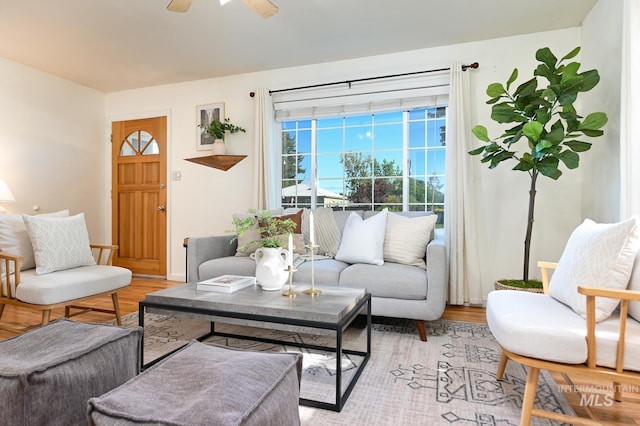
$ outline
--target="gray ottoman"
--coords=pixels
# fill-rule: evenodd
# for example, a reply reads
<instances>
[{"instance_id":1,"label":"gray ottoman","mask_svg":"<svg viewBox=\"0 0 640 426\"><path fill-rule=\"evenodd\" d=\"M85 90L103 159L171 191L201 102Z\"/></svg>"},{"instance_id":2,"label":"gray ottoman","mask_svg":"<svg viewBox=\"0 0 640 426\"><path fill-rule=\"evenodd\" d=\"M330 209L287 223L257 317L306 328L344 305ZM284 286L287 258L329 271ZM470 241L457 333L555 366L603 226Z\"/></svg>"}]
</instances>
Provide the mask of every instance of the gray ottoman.
<instances>
[{"instance_id":1,"label":"gray ottoman","mask_svg":"<svg viewBox=\"0 0 640 426\"><path fill-rule=\"evenodd\" d=\"M298 407L302 361L302 354L239 351L235 349L192 341L189 345L126 383L102 396L90 399L88 405L88 412L91 424L100 425L270 425L276 426L300 424Z\"/></svg>"},{"instance_id":2,"label":"gray ottoman","mask_svg":"<svg viewBox=\"0 0 640 426\"><path fill-rule=\"evenodd\" d=\"M0 342L0 400L2 404L0 411L0 425L67 425L86 424L86 406L89 398L98 396L120 385L136 375L139 371L140 348L143 330L139 327L127 329L97 324L80 323L63 318L18 336Z\"/></svg>"}]
</instances>

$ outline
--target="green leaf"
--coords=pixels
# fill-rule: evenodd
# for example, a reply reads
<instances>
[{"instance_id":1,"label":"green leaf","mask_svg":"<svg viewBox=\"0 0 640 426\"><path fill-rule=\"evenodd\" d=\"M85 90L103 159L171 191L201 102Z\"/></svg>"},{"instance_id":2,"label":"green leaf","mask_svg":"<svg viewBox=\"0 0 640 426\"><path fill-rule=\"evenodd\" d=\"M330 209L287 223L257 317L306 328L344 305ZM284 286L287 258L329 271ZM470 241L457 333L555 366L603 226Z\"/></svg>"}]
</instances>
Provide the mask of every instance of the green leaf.
<instances>
[{"instance_id":1,"label":"green leaf","mask_svg":"<svg viewBox=\"0 0 640 426\"><path fill-rule=\"evenodd\" d=\"M565 165L569 169L576 169L579 165L579 155L574 152L569 150L565 150L557 155L557 156Z\"/></svg>"},{"instance_id":2,"label":"green leaf","mask_svg":"<svg viewBox=\"0 0 640 426\"><path fill-rule=\"evenodd\" d=\"M590 137L598 137L603 135L605 133L601 130L582 130L583 134Z\"/></svg>"},{"instance_id":3,"label":"green leaf","mask_svg":"<svg viewBox=\"0 0 640 426\"><path fill-rule=\"evenodd\" d=\"M517 79L518 75L518 70L519 69L515 68L512 73L507 82L506 85L507 90L509 89L511 84Z\"/></svg>"},{"instance_id":4,"label":"green leaf","mask_svg":"<svg viewBox=\"0 0 640 426\"><path fill-rule=\"evenodd\" d=\"M502 97L503 96L499 96L492 98L486 101L486 104L493 104L499 101Z\"/></svg>"},{"instance_id":5,"label":"green leaf","mask_svg":"<svg viewBox=\"0 0 640 426\"><path fill-rule=\"evenodd\" d=\"M485 149L485 147L483 146L478 148L477 148L468 152L468 154L473 155L477 155L482 153Z\"/></svg>"},{"instance_id":6,"label":"green leaf","mask_svg":"<svg viewBox=\"0 0 640 426\"><path fill-rule=\"evenodd\" d=\"M577 72L580 66L580 63L576 62L572 62L564 67L564 72L563 70L562 76L561 83L564 83L571 78L575 78L577 76Z\"/></svg>"},{"instance_id":7,"label":"green leaf","mask_svg":"<svg viewBox=\"0 0 640 426\"><path fill-rule=\"evenodd\" d=\"M542 152L542 151L552 147L554 145L549 141L544 139L542 140L541 140L536 144L535 149L538 152Z\"/></svg>"},{"instance_id":8,"label":"green leaf","mask_svg":"<svg viewBox=\"0 0 640 426\"><path fill-rule=\"evenodd\" d=\"M491 118L495 121L500 123L521 122L526 120L511 104L504 102L493 105L492 110Z\"/></svg>"},{"instance_id":9,"label":"green leaf","mask_svg":"<svg viewBox=\"0 0 640 426\"><path fill-rule=\"evenodd\" d=\"M564 142L564 146L565 145L575 152L583 152L587 151L591 148L592 144L591 143L575 140L570 141Z\"/></svg>"},{"instance_id":10,"label":"green leaf","mask_svg":"<svg viewBox=\"0 0 640 426\"><path fill-rule=\"evenodd\" d=\"M549 67L544 64L539 64L535 70L534 73L535 76L539 76L544 77L548 80L552 79L553 72L549 69Z\"/></svg>"},{"instance_id":11,"label":"green leaf","mask_svg":"<svg viewBox=\"0 0 640 426\"><path fill-rule=\"evenodd\" d=\"M539 49L536 53L536 59L539 61L545 63L553 71L556 67L557 59L548 47Z\"/></svg>"},{"instance_id":12,"label":"green leaf","mask_svg":"<svg viewBox=\"0 0 640 426\"><path fill-rule=\"evenodd\" d=\"M533 164L530 162L525 161L521 159L516 166L514 166L512 170L523 171L528 171L532 169L533 168Z\"/></svg>"},{"instance_id":13,"label":"green leaf","mask_svg":"<svg viewBox=\"0 0 640 426\"><path fill-rule=\"evenodd\" d=\"M600 80L600 78L597 70L590 70L583 73L579 74L583 79L580 85L579 89L582 93L590 90L598 84Z\"/></svg>"},{"instance_id":14,"label":"green leaf","mask_svg":"<svg viewBox=\"0 0 640 426\"><path fill-rule=\"evenodd\" d=\"M580 52L581 48L579 46L575 48L561 59L560 62L564 61L565 60L574 58Z\"/></svg>"},{"instance_id":15,"label":"green leaf","mask_svg":"<svg viewBox=\"0 0 640 426\"><path fill-rule=\"evenodd\" d=\"M472 133L480 140L486 142L490 142L490 140L486 127L485 127L481 125L476 125L476 126L472 128Z\"/></svg>"},{"instance_id":16,"label":"green leaf","mask_svg":"<svg viewBox=\"0 0 640 426\"><path fill-rule=\"evenodd\" d=\"M556 180L562 175L562 172L558 169L559 161L557 158L551 157L546 157L541 160L537 165L537 170L543 175Z\"/></svg>"},{"instance_id":17,"label":"green leaf","mask_svg":"<svg viewBox=\"0 0 640 426\"><path fill-rule=\"evenodd\" d=\"M551 143L553 145L557 145L564 140L564 130L561 125L560 127L552 127L552 130L546 134L545 139Z\"/></svg>"},{"instance_id":18,"label":"green leaf","mask_svg":"<svg viewBox=\"0 0 640 426\"><path fill-rule=\"evenodd\" d=\"M578 126L578 130L582 131L587 130L596 130L601 128L607 123L608 119L606 114L602 112L597 112L589 114Z\"/></svg>"},{"instance_id":19,"label":"green leaf","mask_svg":"<svg viewBox=\"0 0 640 426\"><path fill-rule=\"evenodd\" d=\"M542 124L536 121L526 123L523 127L523 132L526 137L533 142L537 142L542 134L543 128Z\"/></svg>"},{"instance_id":20,"label":"green leaf","mask_svg":"<svg viewBox=\"0 0 640 426\"><path fill-rule=\"evenodd\" d=\"M505 89L501 83L493 83L488 86L488 87L486 91L487 95L491 97L492 98L501 96L501 95L506 93Z\"/></svg>"},{"instance_id":21,"label":"green leaf","mask_svg":"<svg viewBox=\"0 0 640 426\"><path fill-rule=\"evenodd\" d=\"M537 78L533 78L523 83L518 87L514 93L514 97L522 96L527 96L531 94L536 91L537 85Z\"/></svg>"}]
</instances>

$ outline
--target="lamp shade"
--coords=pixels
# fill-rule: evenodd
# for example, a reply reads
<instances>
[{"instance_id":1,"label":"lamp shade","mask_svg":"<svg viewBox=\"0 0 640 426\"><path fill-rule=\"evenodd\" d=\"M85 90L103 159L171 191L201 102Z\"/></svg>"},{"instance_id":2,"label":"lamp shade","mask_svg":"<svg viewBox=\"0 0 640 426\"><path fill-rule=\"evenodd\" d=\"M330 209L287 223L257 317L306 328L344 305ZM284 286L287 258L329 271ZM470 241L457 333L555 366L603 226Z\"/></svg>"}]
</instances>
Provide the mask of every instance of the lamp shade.
<instances>
[{"instance_id":1,"label":"lamp shade","mask_svg":"<svg viewBox=\"0 0 640 426\"><path fill-rule=\"evenodd\" d=\"M0 202L12 202L16 200L6 184L4 180L0 179Z\"/></svg>"}]
</instances>

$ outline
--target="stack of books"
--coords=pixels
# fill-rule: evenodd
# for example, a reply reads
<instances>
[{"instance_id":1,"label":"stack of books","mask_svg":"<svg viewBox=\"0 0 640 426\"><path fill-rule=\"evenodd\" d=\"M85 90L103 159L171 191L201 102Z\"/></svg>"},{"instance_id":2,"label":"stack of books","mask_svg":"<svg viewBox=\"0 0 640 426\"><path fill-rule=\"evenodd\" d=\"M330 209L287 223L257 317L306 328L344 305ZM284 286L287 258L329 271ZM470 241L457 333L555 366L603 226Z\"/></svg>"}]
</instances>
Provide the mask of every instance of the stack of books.
<instances>
[{"instance_id":1,"label":"stack of books","mask_svg":"<svg viewBox=\"0 0 640 426\"><path fill-rule=\"evenodd\" d=\"M198 282L197 281L196 288L197 291L207 291L214 292L231 293L252 285L256 284L256 278L249 276L227 275L221 276Z\"/></svg>"}]
</instances>

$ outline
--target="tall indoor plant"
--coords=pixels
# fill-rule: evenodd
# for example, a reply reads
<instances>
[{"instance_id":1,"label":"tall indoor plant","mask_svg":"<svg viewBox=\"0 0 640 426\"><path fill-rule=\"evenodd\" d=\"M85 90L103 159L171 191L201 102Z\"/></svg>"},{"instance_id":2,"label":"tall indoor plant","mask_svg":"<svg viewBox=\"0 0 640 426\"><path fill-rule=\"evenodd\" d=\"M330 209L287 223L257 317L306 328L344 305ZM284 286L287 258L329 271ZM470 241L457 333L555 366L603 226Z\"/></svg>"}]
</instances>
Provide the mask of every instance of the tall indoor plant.
<instances>
[{"instance_id":1,"label":"tall indoor plant","mask_svg":"<svg viewBox=\"0 0 640 426\"><path fill-rule=\"evenodd\" d=\"M491 170L504 161L515 160L514 170L528 173L530 177L528 215L524 249L523 281L526 285L529 281L530 248L534 217L537 178L541 175L556 180L563 174L560 168L561 161L567 169L576 169L579 165L579 153L590 150L592 143L581 140L582 136L597 137L603 134L602 128L608 121L604 112L592 112L584 117L578 114L574 106L579 93L593 89L601 79L596 69L578 73L581 63L568 61L578 55L580 47L574 49L558 61L550 49L545 47L536 51L536 59L540 62L533 73L533 77L512 90L512 85L518 77L518 68L514 69L506 84L494 83L489 85L486 92L490 98L486 104L493 104L491 118L495 121L509 126L501 136L491 140L485 127L479 124L471 130L484 145L471 151L471 155L482 155L481 163L488 163ZM538 88L540 81L545 83Z\"/></svg>"}]
</instances>

